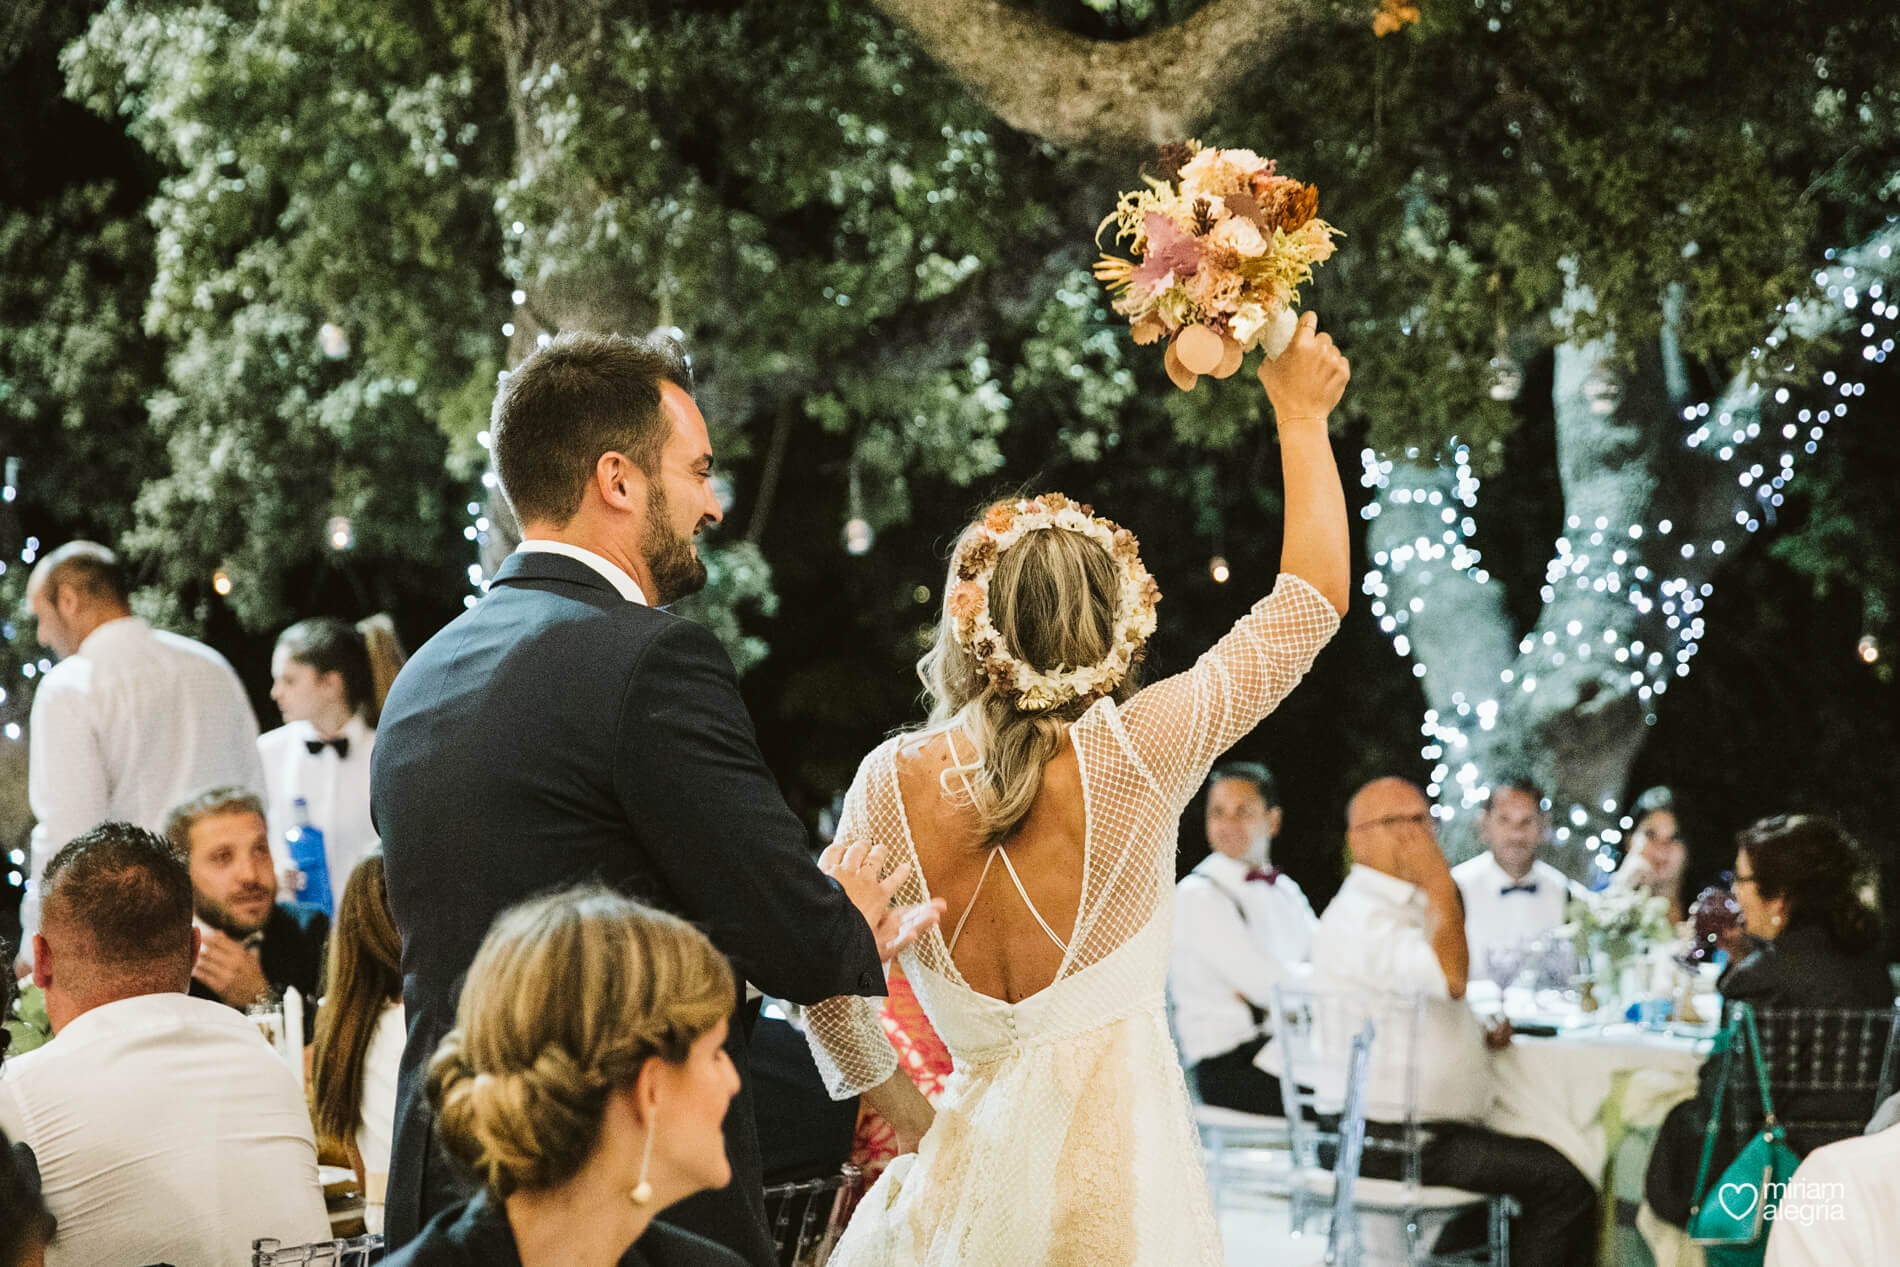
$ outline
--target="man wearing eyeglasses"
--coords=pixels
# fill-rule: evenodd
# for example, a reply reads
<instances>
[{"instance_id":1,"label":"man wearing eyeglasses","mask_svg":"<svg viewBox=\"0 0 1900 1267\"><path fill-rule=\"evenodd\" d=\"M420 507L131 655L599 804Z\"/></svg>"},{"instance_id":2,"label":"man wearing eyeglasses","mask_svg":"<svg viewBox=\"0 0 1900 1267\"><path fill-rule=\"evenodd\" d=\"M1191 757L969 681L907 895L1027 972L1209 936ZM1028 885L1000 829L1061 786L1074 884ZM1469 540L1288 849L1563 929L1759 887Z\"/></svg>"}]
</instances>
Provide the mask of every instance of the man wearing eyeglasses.
<instances>
[{"instance_id":1,"label":"man wearing eyeglasses","mask_svg":"<svg viewBox=\"0 0 1900 1267\"><path fill-rule=\"evenodd\" d=\"M1376 1039L1368 1094L1368 1134L1389 1136L1406 1118L1408 1088L1429 1135L1420 1155L1424 1183L1513 1196L1523 1209L1511 1226L1510 1247L1513 1261L1557 1267L1595 1263L1597 1194L1587 1178L1559 1151L1543 1141L1498 1133L1482 1125L1491 1101L1488 1036L1463 999L1469 971L1464 909L1457 885L1438 842L1430 803L1415 784L1387 777L1362 787L1349 804L1346 836L1354 867L1321 917L1313 955L1312 988L1331 995L1418 996L1421 1009L1414 1045L1388 1024ZM1365 1153L1361 1173L1378 1178L1399 1178L1402 1159L1397 1151L1376 1148Z\"/></svg>"}]
</instances>

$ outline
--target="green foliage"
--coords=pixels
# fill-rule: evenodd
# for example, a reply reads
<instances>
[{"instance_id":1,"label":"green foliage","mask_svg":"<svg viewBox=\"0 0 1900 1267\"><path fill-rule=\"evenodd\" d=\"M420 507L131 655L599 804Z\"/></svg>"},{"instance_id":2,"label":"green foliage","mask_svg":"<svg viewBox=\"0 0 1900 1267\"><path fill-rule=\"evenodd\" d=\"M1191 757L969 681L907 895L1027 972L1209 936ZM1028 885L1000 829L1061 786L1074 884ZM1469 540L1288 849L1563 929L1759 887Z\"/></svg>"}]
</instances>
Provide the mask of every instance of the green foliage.
<instances>
[{"instance_id":1,"label":"green foliage","mask_svg":"<svg viewBox=\"0 0 1900 1267\"><path fill-rule=\"evenodd\" d=\"M901 677L935 569L921 567L969 503L1016 480L1057 481L1113 512L1179 527L1147 536L1156 574L1201 586L1212 541L1272 506L1272 449L1252 369L1184 396L1167 387L1156 348L1135 348L1088 273L1091 231L1140 164L1059 154L1000 125L869 4L603 3L596 38L513 75L489 0L112 0L64 57L71 96L127 127L160 173L157 195L135 214L93 189L0 221L0 427L62 426L35 484L72 516L123 538L180 620L216 615L212 570L233 576L232 609L254 630L293 616L298 579L323 563L325 520L349 515L364 559L451 591L470 556L460 531L509 321L581 314L630 330L671 323L684 329L721 460L736 467L743 528L765 431L787 419L792 458L761 548L708 551L714 586L695 607L745 665L792 635L770 623L774 571L817 593L837 567L836 528L855 510L906 560L854 580L861 636ZM1543 402L1495 398L1498 372L1565 337L1552 318L1571 275L1597 299L1578 334L1611 325L1631 343L1657 330L1665 288L1684 288L1686 349L1711 381L1739 365L1827 246L1853 242L1894 204L1900 16L1859 2L1450 0L1425 4L1422 25L1376 40L1365 4L1324 4L1201 134L1208 143L1250 145L1322 189L1322 211L1348 235L1306 296L1355 361L1344 428L1376 449L1436 448L1456 434L1488 475L1514 428L1545 416ZM1036 11L1082 35L1139 36L1192 9L1151 0L1038 0ZM1881 508L1842 497L1839 522L1802 549L1840 554ZM1230 542L1236 565L1270 566L1267 545ZM326 324L346 336L348 355L329 360L318 341ZM1872 571L1841 583L1894 587Z\"/></svg>"},{"instance_id":2,"label":"green foliage","mask_svg":"<svg viewBox=\"0 0 1900 1267\"><path fill-rule=\"evenodd\" d=\"M64 54L69 93L99 112L123 114L131 134L166 171L148 213L157 230L144 326L168 348L164 379L150 399L149 424L168 459L139 489L137 526L122 539L160 593L178 599L188 619L207 615L212 572L223 568L234 582L228 602L247 627L265 630L293 614L287 577L322 560L324 524L334 515L351 519L359 555L453 570L461 495L445 472L445 425L460 432L468 379L494 362L494 342L470 319L500 308L492 254L496 237L484 187L462 173L495 168L502 129L492 103L492 65L460 63L449 50L468 41L431 39L445 10L433 6L137 4L116 0ZM325 355L319 331L340 330L344 355Z\"/></svg>"}]
</instances>

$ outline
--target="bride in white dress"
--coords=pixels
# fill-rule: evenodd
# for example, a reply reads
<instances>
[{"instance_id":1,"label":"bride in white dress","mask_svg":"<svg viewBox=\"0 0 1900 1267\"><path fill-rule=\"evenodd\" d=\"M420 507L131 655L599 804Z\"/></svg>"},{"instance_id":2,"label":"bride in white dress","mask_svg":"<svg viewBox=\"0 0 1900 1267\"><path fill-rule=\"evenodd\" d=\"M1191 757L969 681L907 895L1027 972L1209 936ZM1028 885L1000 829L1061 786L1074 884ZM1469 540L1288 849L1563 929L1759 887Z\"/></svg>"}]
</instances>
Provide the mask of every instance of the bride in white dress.
<instances>
[{"instance_id":1,"label":"bride in white dress","mask_svg":"<svg viewBox=\"0 0 1900 1267\"><path fill-rule=\"evenodd\" d=\"M964 532L952 563L939 642L919 666L934 703L929 724L885 742L861 764L824 867L835 876L910 865L898 902L945 902L944 920L901 955L903 967L955 1067L917 1154L899 1157L864 1198L830 1261L834 1267L925 1264L1218 1264L1222 1257L1184 1082L1164 1013L1178 817L1216 758L1278 706L1336 629L1350 589L1346 507L1325 424L1350 369L1309 312L1287 351L1260 371L1280 432L1287 516L1280 575L1273 589L1189 670L1136 691L1128 671L1153 623L1155 592L1130 535L1056 495L999 505ZM913 1097L869 999L833 998L807 1012L812 1046L833 1096Z\"/></svg>"}]
</instances>

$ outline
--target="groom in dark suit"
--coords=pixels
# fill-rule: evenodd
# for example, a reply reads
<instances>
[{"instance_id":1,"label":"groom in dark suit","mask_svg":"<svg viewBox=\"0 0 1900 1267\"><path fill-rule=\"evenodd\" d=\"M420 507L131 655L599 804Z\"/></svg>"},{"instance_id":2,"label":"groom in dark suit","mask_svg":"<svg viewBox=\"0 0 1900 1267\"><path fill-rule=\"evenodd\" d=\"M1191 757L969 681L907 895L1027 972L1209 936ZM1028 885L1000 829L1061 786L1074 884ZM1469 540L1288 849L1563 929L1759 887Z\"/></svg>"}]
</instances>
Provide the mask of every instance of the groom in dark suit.
<instances>
[{"instance_id":1,"label":"groom in dark suit","mask_svg":"<svg viewBox=\"0 0 1900 1267\"><path fill-rule=\"evenodd\" d=\"M693 538L722 516L711 486L712 452L684 363L670 343L570 332L527 359L499 388L491 429L499 480L522 526L523 544L499 569L486 596L423 646L402 671L383 709L372 770L373 813L384 845L389 899L401 934L407 1025L387 1207L387 1241L394 1248L465 1192L434 1145L424 1085L429 1057L453 1022L463 976L495 915L529 894L593 879L693 920L732 961L738 981L795 1002L885 991L880 961L928 925L928 912L889 912L886 887L843 889L811 864L804 827L787 808L760 754L731 663L712 633L662 609L705 583ZM771 1267L745 1045L752 1013L741 984L727 1046L743 1085L724 1123L734 1182L670 1208L660 1217L729 1245L760 1267Z\"/></svg>"}]
</instances>

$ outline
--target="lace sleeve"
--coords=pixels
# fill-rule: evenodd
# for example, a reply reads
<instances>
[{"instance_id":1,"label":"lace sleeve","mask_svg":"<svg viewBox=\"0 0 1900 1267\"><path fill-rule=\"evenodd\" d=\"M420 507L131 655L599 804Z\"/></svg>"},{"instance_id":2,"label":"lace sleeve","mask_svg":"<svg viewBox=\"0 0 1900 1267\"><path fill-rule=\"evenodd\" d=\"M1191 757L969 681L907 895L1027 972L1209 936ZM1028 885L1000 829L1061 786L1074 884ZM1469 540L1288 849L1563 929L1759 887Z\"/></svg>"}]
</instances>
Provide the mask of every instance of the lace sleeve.
<instances>
[{"instance_id":1,"label":"lace sleeve","mask_svg":"<svg viewBox=\"0 0 1900 1267\"><path fill-rule=\"evenodd\" d=\"M1340 625L1340 615L1312 585L1291 574L1281 573L1272 592L1263 598L1187 671L1141 689L1120 711L1133 749L1163 791L1179 806L1191 797L1216 758L1271 713L1296 686Z\"/></svg>"},{"instance_id":2,"label":"lace sleeve","mask_svg":"<svg viewBox=\"0 0 1900 1267\"><path fill-rule=\"evenodd\" d=\"M804 1008L806 1038L828 1093L834 1100L844 1100L882 1083L898 1069L897 1053L880 1021L879 1001L861 996L841 994ZM900 824L887 831L871 812L869 784L880 750L865 759L847 793L833 842L848 844L854 841L883 842L890 853L889 866L915 860ZM905 895L914 885L907 883L898 900L915 901Z\"/></svg>"}]
</instances>

